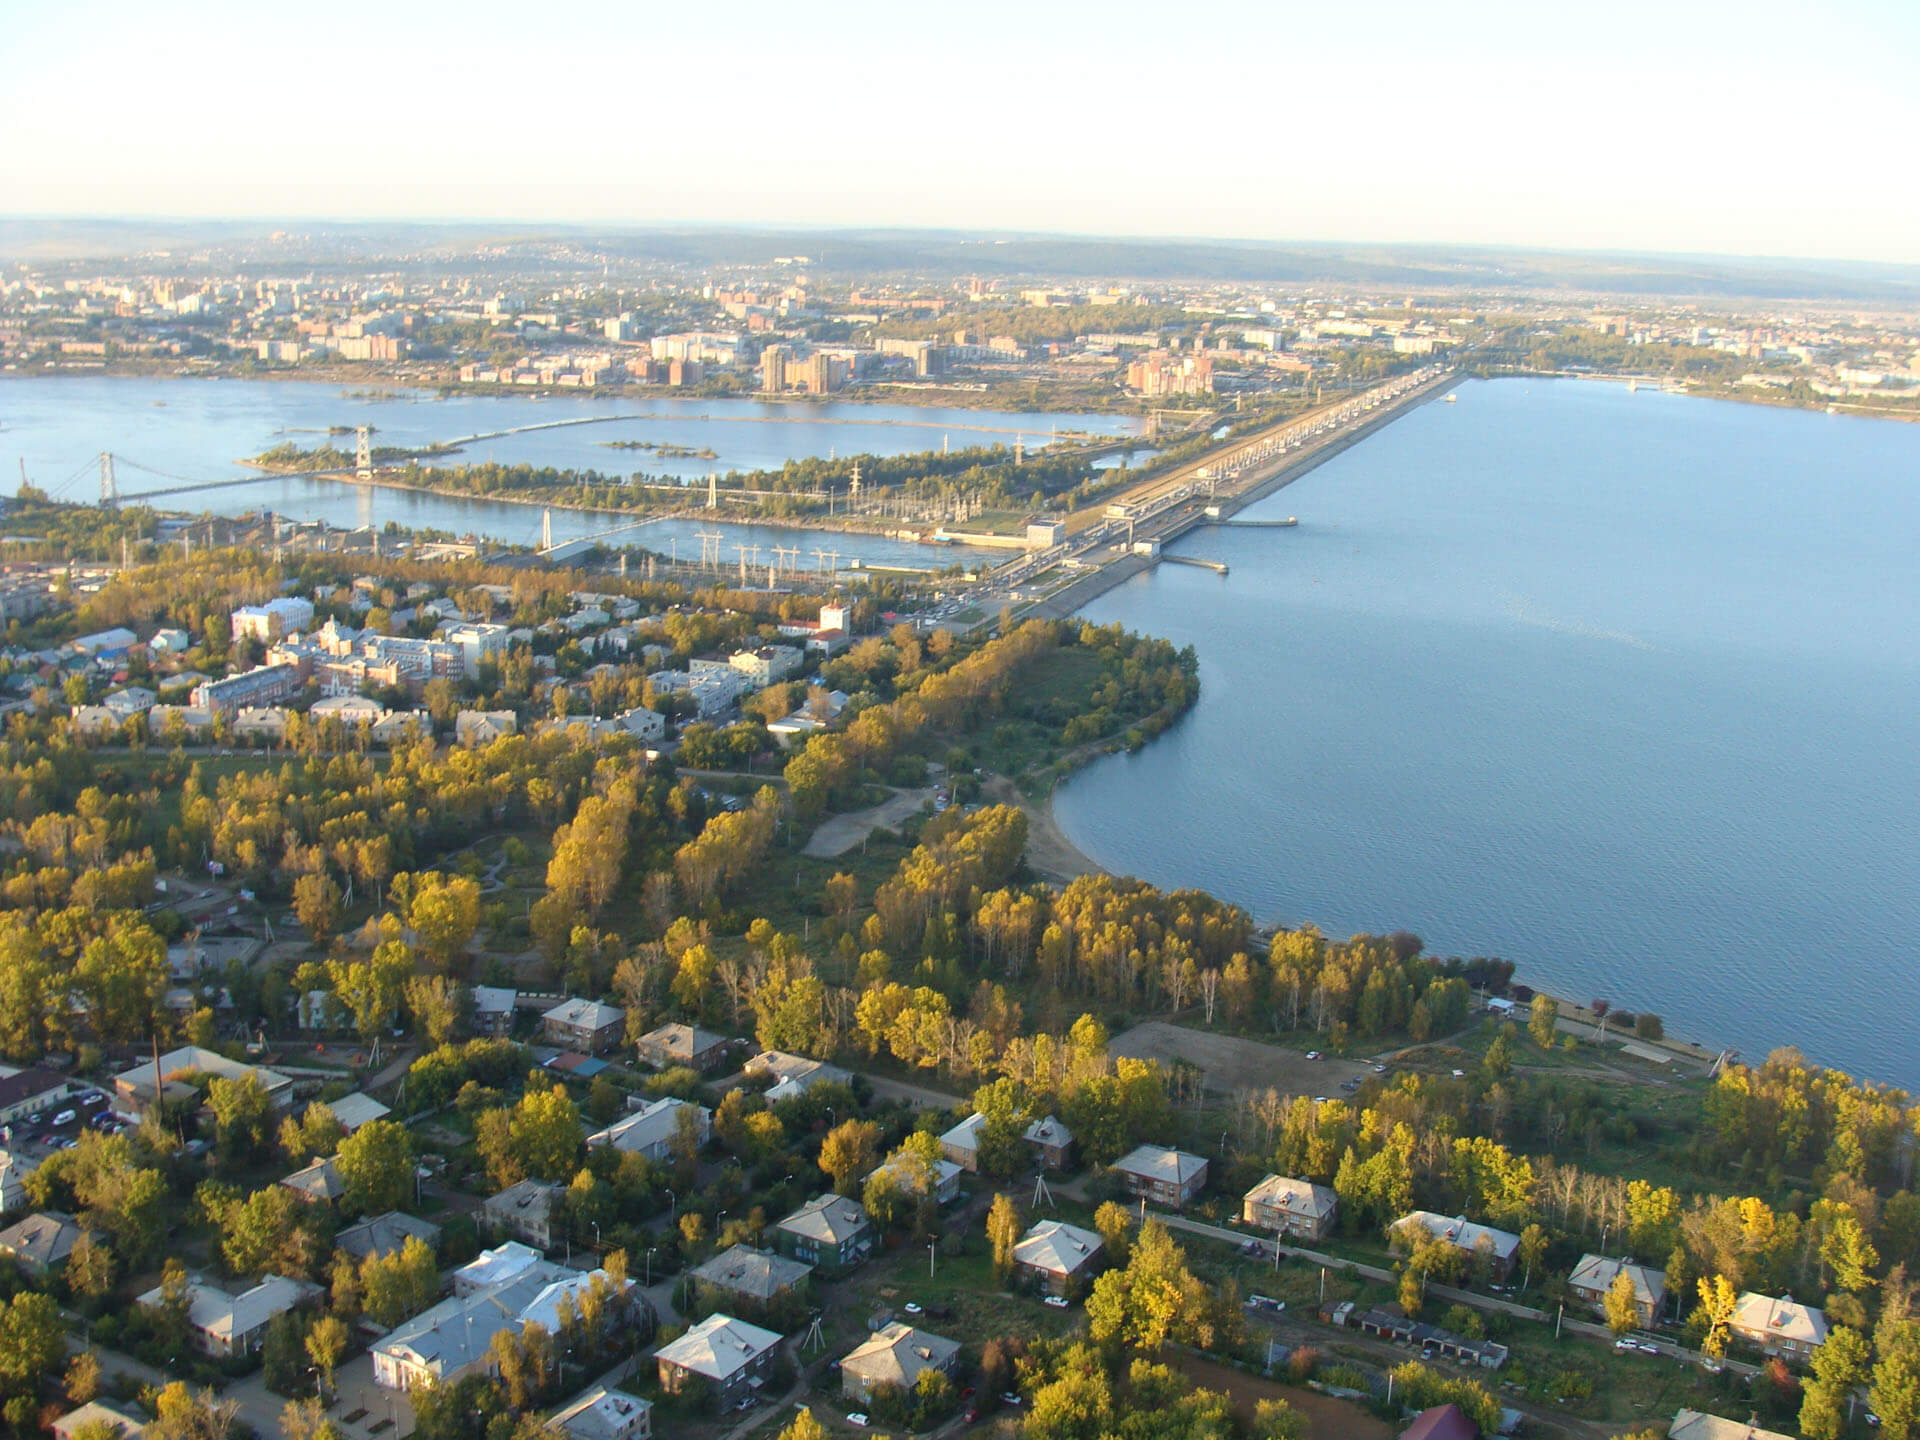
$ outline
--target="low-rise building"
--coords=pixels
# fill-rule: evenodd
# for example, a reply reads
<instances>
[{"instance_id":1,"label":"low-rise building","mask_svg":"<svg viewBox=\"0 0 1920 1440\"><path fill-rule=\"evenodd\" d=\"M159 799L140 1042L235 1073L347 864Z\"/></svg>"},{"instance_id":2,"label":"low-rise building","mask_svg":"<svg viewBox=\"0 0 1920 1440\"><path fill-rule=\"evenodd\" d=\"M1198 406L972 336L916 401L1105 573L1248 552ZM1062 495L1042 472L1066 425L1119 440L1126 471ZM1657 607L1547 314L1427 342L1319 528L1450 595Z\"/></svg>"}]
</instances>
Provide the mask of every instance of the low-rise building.
<instances>
[{"instance_id":1,"label":"low-rise building","mask_svg":"<svg viewBox=\"0 0 1920 1440\"><path fill-rule=\"evenodd\" d=\"M320 1157L282 1179L279 1183L302 1200L311 1204L331 1204L345 1195L345 1183L331 1157Z\"/></svg>"},{"instance_id":2,"label":"low-rise building","mask_svg":"<svg viewBox=\"0 0 1920 1440\"><path fill-rule=\"evenodd\" d=\"M543 1034L550 1042L584 1054L600 1054L618 1043L624 1031L626 1013L622 1007L578 998L566 1000L543 1014Z\"/></svg>"},{"instance_id":3,"label":"low-rise building","mask_svg":"<svg viewBox=\"0 0 1920 1440\"><path fill-rule=\"evenodd\" d=\"M1729 1324L1732 1333L1759 1347L1766 1354L1796 1360L1807 1359L1827 1338L1829 1327L1823 1310L1796 1302L1789 1296L1776 1299L1756 1292L1746 1292L1739 1297Z\"/></svg>"},{"instance_id":4,"label":"low-rise building","mask_svg":"<svg viewBox=\"0 0 1920 1440\"><path fill-rule=\"evenodd\" d=\"M1644 1328L1653 1324L1665 1299L1667 1286L1664 1271L1622 1260L1616 1260L1589 1253L1584 1255L1569 1277L1569 1289L1604 1316L1606 1299L1620 1274L1627 1274L1632 1285L1638 1324Z\"/></svg>"},{"instance_id":5,"label":"low-rise building","mask_svg":"<svg viewBox=\"0 0 1920 1440\"><path fill-rule=\"evenodd\" d=\"M469 746L484 746L502 737L516 734L518 725L518 716L511 710L488 711L460 710L455 717L455 739L457 743Z\"/></svg>"},{"instance_id":6,"label":"low-rise building","mask_svg":"<svg viewBox=\"0 0 1920 1440\"><path fill-rule=\"evenodd\" d=\"M958 1342L896 1322L876 1331L841 1361L843 1396L855 1404L866 1404L878 1387L890 1385L911 1393L924 1373L931 1370L953 1377L962 1347Z\"/></svg>"},{"instance_id":7,"label":"low-rise building","mask_svg":"<svg viewBox=\"0 0 1920 1440\"><path fill-rule=\"evenodd\" d=\"M261 1084L275 1109L286 1109L292 1098L293 1079L267 1068L234 1061L214 1051L186 1045L160 1055L157 1062L148 1059L114 1076L114 1089L123 1106L142 1114L153 1104L157 1094L182 1103L196 1102L200 1092L186 1080L188 1076L199 1075L239 1080L251 1076Z\"/></svg>"},{"instance_id":8,"label":"low-rise building","mask_svg":"<svg viewBox=\"0 0 1920 1440\"><path fill-rule=\"evenodd\" d=\"M1044 1169L1065 1170L1071 1168L1072 1152L1075 1140L1071 1130L1055 1116L1050 1114L1028 1126L1023 1137L1039 1166Z\"/></svg>"},{"instance_id":9,"label":"low-rise building","mask_svg":"<svg viewBox=\"0 0 1920 1440\"><path fill-rule=\"evenodd\" d=\"M986 1122L982 1115L975 1112L945 1131L939 1138L942 1153L951 1161L965 1171L977 1174L979 1167L979 1135Z\"/></svg>"},{"instance_id":10,"label":"low-rise building","mask_svg":"<svg viewBox=\"0 0 1920 1440\"><path fill-rule=\"evenodd\" d=\"M236 1295L198 1278L189 1281L189 1329L192 1342L203 1354L220 1359L256 1353L263 1344L268 1326L275 1318L320 1297L319 1287L298 1279L269 1275L252 1287ZM165 1302L161 1286L139 1295L136 1304L156 1309Z\"/></svg>"},{"instance_id":11,"label":"low-rise building","mask_svg":"<svg viewBox=\"0 0 1920 1440\"><path fill-rule=\"evenodd\" d=\"M548 1427L574 1440L652 1440L651 1403L643 1398L603 1385L595 1385L549 1417Z\"/></svg>"},{"instance_id":12,"label":"low-rise building","mask_svg":"<svg viewBox=\"0 0 1920 1440\"><path fill-rule=\"evenodd\" d=\"M1101 1262L1105 1243L1097 1233L1057 1221L1043 1221L1030 1228L1014 1248L1015 1271L1030 1275L1051 1294L1063 1295L1077 1282L1092 1275Z\"/></svg>"},{"instance_id":13,"label":"low-rise building","mask_svg":"<svg viewBox=\"0 0 1920 1440\"><path fill-rule=\"evenodd\" d=\"M1306 1239L1322 1240L1330 1231L1337 1212L1338 1198L1332 1189L1308 1181L1270 1174L1243 1196L1243 1218L1246 1224L1270 1231Z\"/></svg>"},{"instance_id":14,"label":"low-rise building","mask_svg":"<svg viewBox=\"0 0 1920 1440\"><path fill-rule=\"evenodd\" d=\"M559 1217L563 1187L553 1183L527 1178L484 1200L481 1207L482 1222L497 1232L505 1234L542 1250L553 1248L556 1221Z\"/></svg>"},{"instance_id":15,"label":"low-rise building","mask_svg":"<svg viewBox=\"0 0 1920 1440\"><path fill-rule=\"evenodd\" d=\"M1400 1440L1479 1440L1479 1427L1456 1403L1449 1403L1423 1410L1401 1433Z\"/></svg>"},{"instance_id":16,"label":"low-rise building","mask_svg":"<svg viewBox=\"0 0 1920 1440\"><path fill-rule=\"evenodd\" d=\"M847 1270L865 1260L873 1247L872 1223L863 1207L851 1199L833 1193L814 1198L778 1222L773 1233L779 1252L828 1272Z\"/></svg>"},{"instance_id":17,"label":"low-rise building","mask_svg":"<svg viewBox=\"0 0 1920 1440\"><path fill-rule=\"evenodd\" d=\"M787 678L801 668L805 653L799 648L781 645L772 645L739 652L731 656L729 663L743 674L755 688L764 688Z\"/></svg>"},{"instance_id":18,"label":"low-rise building","mask_svg":"<svg viewBox=\"0 0 1920 1440\"><path fill-rule=\"evenodd\" d=\"M328 1103L329 1108L346 1133L350 1135L372 1121L384 1118L391 1114L390 1107L361 1092L354 1092Z\"/></svg>"},{"instance_id":19,"label":"low-rise building","mask_svg":"<svg viewBox=\"0 0 1920 1440\"><path fill-rule=\"evenodd\" d=\"M1669 1440L1792 1440L1788 1435L1757 1427L1751 1420L1738 1421L1684 1408L1677 1411L1667 1433Z\"/></svg>"},{"instance_id":20,"label":"low-rise building","mask_svg":"<svg viewBox=\"0 0 1920 1440\"><path fill-rule=\"evenodd\" d=\"M782 1336L722 1313L717 1313L700 1322L676 1340L657 1351L656 1360L661 1388L669 1394L679 1394L690 1377L700 1377L711 1389L718 1407L723 1411L765 1385Z\"/></svg>"},{"instance_id":21,"label":"low-rise building","mask_svg":"<svg viewBox=\"0 0 1920 1440\"><path fill-rule=\"evenodd\" d=\"M673 1142L684 1124L683 1115L691 1115L692 1130L698 1145L705 1146L711 1134L711 1113L705 1108L674 1097L660 1097L612 1125L587 1137L589 1147L608 1146L626 1152L639 1153L658 1161L666 1160L671 1155Z\"/></svg>"},{"instance_id":22,"label":"low-rise building","mask_svg":"<svg viewBox=\"0 0 1920 1440\"><path fill-rule=\"evenodd\" d=\"M11 1260L30 1276L42 1279L64 1264L83 1232L70 1215L55 1211L45 1211L30 1215L0 1232L0 1255Z\"/></svg>"},{"instance_id":23,"label":"low-rise building","mask_svg":"<svg viewBox=\"0 0 1920 1440\"><path fill-rule=\"evenodd\" d=\"M1517 1235L1467 1220L1464 1216L1450 1217L1427 1211L1414 1211L1393 1224L1389 1230L1391 1245L1397 1254L1412 1250L1416 1228L1423 1228L1431 1235L1461 1252L1471 1264L1484 1259L1494 1279L1504 1280L1515 1266L1519 1242Z\"/></svg>"},{"instance_id":24,"label":"low-rise building","mask_svg":"<svg viewBox=\"0 0 1920 1440\"><path fill-rule=\"evenodd\" d=\"M510 1032L516 1010L518 990L507 987L474 986L469 992L472 1011L472 1025L477 1034L488 1036L500 1036Z\"/></svg>"},{"instance_id":25,"label":"low-rise building","mask_svg":"<svg viewBox=\"0 0 1920 1440\"><path fill-rule=\"evenodd\" d=\"M1121 1176L1129 1194L1171 1209L1181 1209L1205 1189L1209 1163L1201 1156L1145 1143L1113 1163L1112 1170Z\"/></svg>"},{"instance_id":26,"label":"low-rise building","mask_svg":"<svg viewBox=\"0 0 1920 1440\"><path fill-rule=\"evenodd\" d=\"M775 1081L764 1094L771 1104L803 1093L818 1083L846 1083L851 1080L851 1072L817 1060L780 1051L765 1051L747 1060L744 1068L748 1075L766 1075Z\"/></svg>"},{"instance_id":27,"label":"low-rise building","mask_svg":"<svg viewBox=\"0 0 1920 1440\"><path fill-rule=\"evenodd\" d=\"M790 1291L805 1285L812 1273L812 1266L781 1255L737 1244L689 1272L697 1285L724 1298L722 1302L743 1300L764 1307Z\"/></svg>"},{"instance_id":28,"label":"low-rise building","mask_svg":"<svg viewBox=\"0 0 1920 1440\"><path fill-rule=\"evenodd\" d=\"M75 1085L69 1078L53 1071L29 1067L0 1077L0 1124L10 1124L24 1117L53 1106L73 1093Z\"/></svg>"},{"instance_id":29,"label":"low-rise building","mask_svg":"<svg viewBox=\"0 0 1920 1440\"><path fill-rule=\"evenodd\" d=\"M532 1272L552 1279L571 1272L549 1262L540 1250L520 1241L508 1241L492 1249L483 1251L471 1261L455 1270L451 1276L455 1297L468 1297L524 1278Z\"/></svg>"},{"instance_id":30,"label":"low-rise building","mask_svg":"<svg viewBox=\"0 0 1920 1440\"><path fill-rule=\"evenodd\" d=\"M50 1427L57 1440L77 1440L81 1437L105 1434L117 1436L119 1440L141 1440L147 1423L128 1410L112 1402L95 1399L57 1418Z\"/></svg>"},{"instance_id":31,"label":"low-rise building","mask_svg":"<svg viewBox=\"0 0 1920 1440\"><path fill-rule=\"evenodd\" d=\"M930 1193L938 1206L949 1204L959 1197L961 1178L966 1172L949 1159L942 1158L929 1165L921 1157L902 1150L896 1153L876 1168L867 1178L884 1173L891 1177L901 1193L917 1197Z\"/></svg>"},{"instance_id":32,"label":"low-rise building","mask_svg":"<svg viewBox=\"0 0 1920 1440\"><path fill-rule=\"evenodd\" d=\"M680 1023L662 1024L635 1042L639 1059L660 1069L689 1067L702 1074L710 1073L725 1061L729 1041L727 1037Z\"/></svg>"},{"instance_id":33,"label":"low-rise building","mask_svg":"<svg viewBox=\"0 0 1920 1440\"><path fill-rule=\"evenodd\" d=\"M205 709L215 716L237 717L241 710L270 705L298 694L304 682L297 665L276 664L259 667L224 679L204 682L194 688L190 697L193 705Z\"/></svg>"},{"instance_id":34,"label":"low-rise building","mask_svg":"<svg viewBox=\"0 0 1920 1440\"><path fill-rule=\"evenodd\" d=\"M389 1211L362 1221L339 1232L334 1239L334 1248L363 1261L374 1256L384 1257L398 1253L409 1239L418 1239L430 1249L437 1252L441 1241L441 1228L429 1222L398 1211Z\"/></svg>"}]
</instances>

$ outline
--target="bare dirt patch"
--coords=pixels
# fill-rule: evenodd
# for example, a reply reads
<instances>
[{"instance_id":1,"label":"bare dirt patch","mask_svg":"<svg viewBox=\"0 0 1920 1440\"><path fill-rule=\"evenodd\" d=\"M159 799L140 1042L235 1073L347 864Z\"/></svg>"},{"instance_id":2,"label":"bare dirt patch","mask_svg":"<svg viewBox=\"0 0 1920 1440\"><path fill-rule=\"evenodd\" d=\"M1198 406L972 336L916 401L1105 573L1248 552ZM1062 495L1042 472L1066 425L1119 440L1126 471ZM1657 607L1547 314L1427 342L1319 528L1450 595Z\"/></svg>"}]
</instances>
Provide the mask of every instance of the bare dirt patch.
<instances>
[{"instance_id":1,"label":"bare dirt patch","mask_svg":"<svg viewBox=\"0 0 1920 1440\"><path fill-rule=\"evenodd\" d=\"M896 791L888 800L866 810L828 817L814 832L803 850L807 856L820 859L833 858L845 853L865 839L875 829L896 827L919 810L935 793L932 788Z\"/></svg>"},{"instance_id":2,"label":"bare dirt patch","mask_svg":"<svg viewBox=\"0 0 1920 1440\"><path fill-rule=\"evenodd\" d=\"M1198 1386L1227 1394L1237 1416L1250 1423L1259 1400L1279 1398L1306 1417L1315 1440L1390 1440L1395 1430L1385 1422L1349 1402L1303 1388L1292 1387L1241 1372L1194 1355L1182 1355L1176 1368Z\"/></svg>"},{"instance_id":3,"label":"bare dirt patch","mask_svg":"<svg viewBox=\"0 0 1920 1440\"><path fill-rule=\"evenodd\" d=\"M1180 1059L1203 1071L1207 1089L1225 1093L1272 1089L1285 1093L1337 1097L1341 1082L1367 1074L1368 1065L1332 1057L1308 1061L1303 1052L1251 1040L1192 1029L1165 1021L1147 1021L1112 1039L1109 1051L1115 1055L1157 1060L1166 1065Z\"/></svg>"}]
</instances>

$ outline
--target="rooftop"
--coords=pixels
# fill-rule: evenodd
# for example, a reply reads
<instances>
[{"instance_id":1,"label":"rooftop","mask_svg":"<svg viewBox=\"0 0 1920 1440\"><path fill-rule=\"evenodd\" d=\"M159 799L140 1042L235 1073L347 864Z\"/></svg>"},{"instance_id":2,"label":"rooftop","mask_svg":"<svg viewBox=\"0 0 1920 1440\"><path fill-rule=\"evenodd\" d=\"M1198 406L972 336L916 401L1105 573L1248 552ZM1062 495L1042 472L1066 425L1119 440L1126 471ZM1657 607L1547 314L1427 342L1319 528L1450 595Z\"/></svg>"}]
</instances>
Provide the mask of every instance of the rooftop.
<instances>
[{"instance_id":1,"label":"rooftop","mask_svg":"<svg viewBox=\"0 0 1920 1440\"><path fill-rule=\"evenodd\" d=\"M1097 1233L1056 1221L1044 1221L1033 1226L1014 1247L1014 1258L1017 1263L1057 1274L1073 1274L1099 1255L1103 1248L1103 1241Z\"/></svg>"},{"instance_id":2,"label":"rooftop","mask_svg":"<svg viewBox=\"0 0 1920 1440\"><path fill-rule=\"evenodd\" d=\"M691 1328L678 1339L658 1351L657 1360L723 1383L758 1358L778 1345L782 1337L773 1332L717 1312Z\"/></svg>"}]
</instances>

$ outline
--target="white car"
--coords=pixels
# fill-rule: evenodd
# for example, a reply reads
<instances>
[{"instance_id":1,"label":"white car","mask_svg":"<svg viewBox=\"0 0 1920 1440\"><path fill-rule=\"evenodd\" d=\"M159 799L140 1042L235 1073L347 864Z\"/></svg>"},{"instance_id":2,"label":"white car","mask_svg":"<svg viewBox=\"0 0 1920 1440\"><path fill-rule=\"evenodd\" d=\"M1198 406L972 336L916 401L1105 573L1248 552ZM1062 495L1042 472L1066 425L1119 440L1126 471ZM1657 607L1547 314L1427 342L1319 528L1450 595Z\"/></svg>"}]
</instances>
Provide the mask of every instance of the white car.
<instances>
[{"instance_id":1,"label":"white car","mask_svg":"<svg viewBox=\"0 0 1920 1440\"><path fill-rule=\"evenodd\" d=\"M923 1307L917 1303L909 1302L903 1306L905 1313L912 1315L919 1315L923 1313Z\"/></svg>"},{"instance_id":2,"label":"white car","mask_svg":"<svg viewBox=\"0 0 1920 1440\"><path fill-rule=\"evenodd\" d=\"M1317 1061L1322 1059L1322 1053L1316 1050L1307 1051L1305 1058L1311 1061Z\"/></svg>"},{"instance_id":3,"label":"white car","mask_svg":"<svg viewBox=\"0 0 1920 1440\"><path fill-rule=\"evenodd\" d=\"M77 1116L75 1111L71 1109L65 1109L55 1115L51 1123L55 1126L63 1126L73 1123Z\"/></svg>"},{"instance_id":4,"label":"white car","mask_svg":"<svg viewBox=\"0 0 1920 1440\"><path fill-rule=\"evenodd\" d=\"M1049 1307L1058 1308L1069 1308L1069 1301L1064 1297L1056 1295L1049 1295L1043 1298L1043 1303Z\"/></svg>"},{"instance_id":5,"label":"white car","mask_svg":"<svg viewBox=\"0 0 1920 1440\"><path fill-rule=\"evenodd\" d=\"M849 1423L857 1427L865 1428L870 1424L868 1415L862 1412L849 1412L846 1417Z\"/></svg>"}]
</instances>

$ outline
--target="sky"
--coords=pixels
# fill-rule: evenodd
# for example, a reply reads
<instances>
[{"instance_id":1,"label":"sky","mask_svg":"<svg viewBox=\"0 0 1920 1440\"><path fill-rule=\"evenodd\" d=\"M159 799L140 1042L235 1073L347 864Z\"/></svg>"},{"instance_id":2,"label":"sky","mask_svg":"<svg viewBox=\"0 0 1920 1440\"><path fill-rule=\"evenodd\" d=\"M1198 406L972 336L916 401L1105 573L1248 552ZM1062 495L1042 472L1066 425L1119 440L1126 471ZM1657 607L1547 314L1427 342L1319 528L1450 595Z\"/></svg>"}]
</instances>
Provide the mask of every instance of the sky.
<instances>
[{"instance_id":1,"label":"sky","mask_svg":"<svg viewBox=\"0 0 1920 1440\"><path fill-rule=\"evenodd\" d=\"M163 8L111 0L0 0L0 214L916 227L1275 240L1496 245L1920 262L1920 0L1454 0L1188 0L1188 4L1033 0L816 0L815 4L480 0L181 1Z\"/></svg>"}]
</instances>

